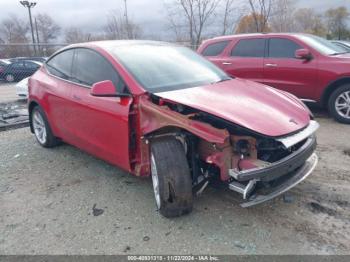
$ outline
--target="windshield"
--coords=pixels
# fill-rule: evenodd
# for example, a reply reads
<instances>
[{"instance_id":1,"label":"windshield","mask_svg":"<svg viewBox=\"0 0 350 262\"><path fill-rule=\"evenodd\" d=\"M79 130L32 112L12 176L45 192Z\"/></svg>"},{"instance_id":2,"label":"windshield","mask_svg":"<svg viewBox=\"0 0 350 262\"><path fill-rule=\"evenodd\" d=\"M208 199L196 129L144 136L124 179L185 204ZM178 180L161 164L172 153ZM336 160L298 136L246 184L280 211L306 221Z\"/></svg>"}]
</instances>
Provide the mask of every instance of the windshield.
<instances>
[{"instance_id":1,"label":"windshield","mask_svg":"<svg viewBox=\"0 0 350 262\"><path fill-rule=\"evenodd\" d=\"M309 35L297 35L297 37L321 53L325 55L335 55L339 54L346 53L342 48L327 40L323 38L317 36Z\"/></svg>"},{"instance_id":2,"label":"windshield","mask_svg":"<svg viewBox=\"0 0 350 262\"><path fill-rule=\"evenodd\" d=\"M135 45L121 46L113 47L110 51L125 67L147 91L152 93L175 90L209 84L230 79L224 72L213 64L191 50L185 47L166 45L137 44Z\"/></svg>"}]
</instances>

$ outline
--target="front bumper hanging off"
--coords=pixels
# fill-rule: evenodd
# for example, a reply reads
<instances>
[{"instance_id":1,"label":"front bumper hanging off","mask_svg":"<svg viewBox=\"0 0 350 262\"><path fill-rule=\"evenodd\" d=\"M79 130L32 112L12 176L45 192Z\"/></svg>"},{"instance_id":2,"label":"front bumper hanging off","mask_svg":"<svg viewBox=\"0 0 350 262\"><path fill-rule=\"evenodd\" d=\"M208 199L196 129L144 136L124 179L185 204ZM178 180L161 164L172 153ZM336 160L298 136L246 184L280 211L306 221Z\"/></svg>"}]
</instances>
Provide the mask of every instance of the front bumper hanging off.
<instances>
[{"instance_id":1,"label":"front bumper hanging off","mask_svg":"<svg viewBox=\"0 0 350 262\"><path fill-rule=\"evenodd\" d=\"M318 122L312 121L308 128L299 133L281 141L287 148L305 139L305 143L300 148L284 158L267 166L251 169L239 171L236 169L230 169L229 174L232 178L233 181L229 183L229 188L232 190L242 194L245 202L240 205L243 207L247 207L262 203L282 194L298 184L311 174L317 165L318 159L317 155L314 152L316 148L316 138L314 134L318 127ZM269 184L268 190L259 190L259 185L263 184ZM265 191L262 195L260 191Z\"/></svg>"},{"instance_id":2,"label":"front bumper hanging off","mask_svg":"<svg viewBox=\"0 0 350 262\"><path fill-rule=\"evenodd\" d=\"M317 164L318 160L317 154L313 153L306 161L304 165L303 165L294 172L291 177L278 186L272 189L272 191L265 195L261 194L258 194L254 195L245 202L240 205L243 207L248 207L259 204L272 199L284 193L292 188L301 182L309 176L315 168Z\"/></svg>"}]
</instances>

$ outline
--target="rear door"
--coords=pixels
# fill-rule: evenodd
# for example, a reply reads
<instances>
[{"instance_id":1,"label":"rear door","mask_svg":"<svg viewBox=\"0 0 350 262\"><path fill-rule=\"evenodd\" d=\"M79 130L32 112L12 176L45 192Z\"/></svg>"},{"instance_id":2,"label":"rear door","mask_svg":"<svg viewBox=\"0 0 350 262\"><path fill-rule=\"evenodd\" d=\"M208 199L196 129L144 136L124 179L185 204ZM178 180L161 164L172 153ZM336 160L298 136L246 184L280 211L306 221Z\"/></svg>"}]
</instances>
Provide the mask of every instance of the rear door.
<instances>
[{"instance_id":1,"label":"rear door","mask_svg":"<svg viewBox=\"0 0 350 262\"><path fill-rule=\"evenodd\" d=\"M230 43L232 41L228 40L222 40L224 41L220 41L208 44L201 52L201 54L213 63L222 68L222 58L223 60L222 54L225 49Z\"/></svg>"},{"instance_id":2,"label":"rear door","mask_svg":"<svg viewBox=\"0 0 350 262\"><path fill-rule=\"evenodd\" d=\"M69 106L66 108L69 133L68 142L91 153L96 156L130 171L129 160L129 111L132 101L132 97L95 97L90 95L91 88L94 83L106 80L111 80L120 94L128 92L123 80L110 62L100 54L93 50L85 48L78 48L75 52L73 66L72 81L76 83L72 89Z\"/></svg>"},{"instance_id":3,"label":"rear door","mask_svg":"<svg viewBox=\"0 0 350 262\"><path fill-rule=\"evenodd\" d=\"M231 76L243 78L248 79L259 82L263 82L263 62L265 50L265 38L250 38L248 39L241 39L235 42L232 48L220 62L220 67Z\"/></svg>"},{"instance_id":4,"label":"rear door","mask_svg":"<svg viewBox=\"0 0 350 262\"><path fill-rule=\"evenodd\" d=\"M317 59L315 58L310 60L296 59L295 56L295 52L297 49L306 48L302 44L290 39L278 37L273 37L268 40L268 50L267 55L264 60L264 83L274 87L291 93L300 98L311 98L317 84Z\"/></svg>"},{"instance_id":5,"label":"rear door","mask_svg":"<svg viewBox=\"0 0 350 262\"><path fill-rule=\"evenodd\" d=\"M70 102L70 95L73 84L70 82L71 78L72 63L74 54L74 49L69 49L61 52L56 55L49 60L44 67L48 73L37 79L43 92L43 99L46 104L45 107L51 127L53 130L55 135L65 140L68 134L67 132L68 128L66 117L66 110Z\"/></svg>"}]
</instances>

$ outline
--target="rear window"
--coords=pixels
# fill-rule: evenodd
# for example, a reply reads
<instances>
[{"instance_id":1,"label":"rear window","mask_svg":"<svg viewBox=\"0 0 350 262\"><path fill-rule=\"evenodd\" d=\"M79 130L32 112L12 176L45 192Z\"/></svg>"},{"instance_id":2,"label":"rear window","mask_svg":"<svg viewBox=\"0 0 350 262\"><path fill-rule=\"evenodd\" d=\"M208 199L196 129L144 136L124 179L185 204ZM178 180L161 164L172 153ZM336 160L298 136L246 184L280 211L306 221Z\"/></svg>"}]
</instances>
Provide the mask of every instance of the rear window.
<instances>
[{"instance_id":1,"label":"rear window","mask_svg":"<svg viewBox=\"0 0 350 262\"><path fill-rule=\"evenodd\" d=\"M231 52L231 56L244 57L264 57L265 47L265 39L242 39L244 40L239 40L239 41L232 50Z\"/></svg>"},{"instance_id":2,"label":"rear window","mask_svg":"<svg viewBox=\"0 0 350 262\"><path fill-rule=\"evenodd\" d=\"M59 53L50 59L47 63L48 67L47 68L50 73L56 76L67 80L70 79L71 75L71 70L74 51L74 49L69 49Z\"/></svg>"},{"instance_id":3,"label":"rear window","mask_svg":"<svg viewBox=\"0 0 350 262\"><path fill-rule=\"evenodd\" d=\"M216 56L222 53L223 51L226 47L230 41L221 41L216 43L210 44L203 50L202 55L205 56Z\"/></svg>"}]
</instances>

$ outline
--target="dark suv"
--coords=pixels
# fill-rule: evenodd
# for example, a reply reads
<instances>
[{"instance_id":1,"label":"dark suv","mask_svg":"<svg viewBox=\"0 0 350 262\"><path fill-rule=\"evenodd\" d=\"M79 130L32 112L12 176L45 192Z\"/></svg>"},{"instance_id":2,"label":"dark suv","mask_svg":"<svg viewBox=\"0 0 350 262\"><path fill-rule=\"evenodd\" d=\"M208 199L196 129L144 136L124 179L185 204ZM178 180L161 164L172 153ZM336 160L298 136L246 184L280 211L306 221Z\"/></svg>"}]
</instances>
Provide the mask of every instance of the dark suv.
<instances>
[{"instance_id":1,"label":"dark suv","mask_svg":"<svg viewBox=\"0 0 350 262\"><path fill-rule=\"evenodd\" d=\"M232 76L253 80L292 93L304 101L320 103L323 107L327 107L331 115L340 122L350 124L350 54L345 52L342 48L322 38L307 34L269 34L249 34L218 37L203 42L197 51Z\"/></svg>"}]
</instances>

